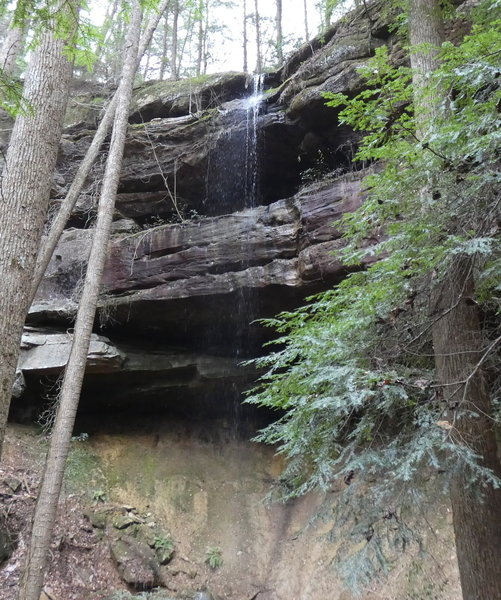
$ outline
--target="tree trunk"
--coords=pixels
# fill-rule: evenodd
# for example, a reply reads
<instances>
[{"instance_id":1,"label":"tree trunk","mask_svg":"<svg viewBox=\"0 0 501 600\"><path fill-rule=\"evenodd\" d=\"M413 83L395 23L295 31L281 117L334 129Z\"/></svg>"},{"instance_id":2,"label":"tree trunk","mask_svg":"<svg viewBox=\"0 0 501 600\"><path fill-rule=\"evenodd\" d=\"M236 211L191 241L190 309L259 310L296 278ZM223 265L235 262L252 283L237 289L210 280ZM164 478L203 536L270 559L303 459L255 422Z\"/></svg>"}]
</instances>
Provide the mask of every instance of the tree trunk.
<instances>
[{"instance_id":1,"label":"tree trunk","mask_svg":"<svg viewBox=\"0 0 501 600\"><path fill-rule=\"evenodd\" d=\"M167 66L168 62L168 49L169 33L168 14L165 14L164 18L164 22L162 34L162 53L160 67L160 72L159 76L160 80L164 80Z\"/></svg>"},{"instance_id":2,"label":"tree trunk","mask_svg":"<svg viewBox=\"0 0 501 600\"><path fill-rule=\"evenodd\" d=\"M204 16L204 1L200 0L198 8L198 30L197 51L196 74L197 77L201 75L202 69L204 50L204 25L205 21Z\"/></svg>"},{"instance_id":3,"label":"tree trunk","mask_svg":"<svg viewBox=\"0 0 501 600\"><path fill-rule=\"evenodd\" d=\"M276 0L276 37L277 55L277 59L280 66L284 60L283 47L283 39L282 16L282 0Z\"/></svg>"},{"instance_id":4,"label":"tree trunk","mask_svg":"<svg viewBox=\"0 0 501 600\"><path fill-rule=\"evenodd\" d=\"M179 11L179 0L174 0L173 11L172 35L171 50L171 80L178 80L178 33Z\"/></svg>"},{"instance_id":5,"label":"tree trunk","mask_svg":"<svg viewBox=\"0 0 501 600\"><path fill-rule=\"evenodd\" d=\"M209 56L209 39L210 17L210 10L211 6L210 4L210 0L208 0L205 9L205 20L203 42L203 50L202 73L204 75L206 75L207 71Z\"/></svg>"},{"instance_id":6,"label":"tree trunk","mask_svg":"<svg viewBox=\"0 0 501 600\"><path fill-rule=\"evenodd\" d=\"M28 554L27 565L19 598L21 600L39 600L42 589L59 496L84 374L99 292L109 239L120 173L134 79L136 70L141 20L141 8L139 2L135 2L125 46L126 50L122 77L117 94L118 98L112 138L105 171L94 238L87 268L84 287L77 316L72 347L62 386L60 400L35 513L30 550Z\"/></svg>"},{"instance_id":7,"label":"tree trunk","mask_svg":"<svg viewBox=\"0 0 501 600\"><path fill-rule=\"evenodd\" d=\"M188 65L189 69L192 66L191 53L193 37L193 32L195 25L195 15L193 11L189 9L188 14L188 19L186 25L186 33L182 42L182 44L179 48L179 40L178 43L178 49L177 53L178 57L177 69L178 77L181 76L183 61L184 60L186 47L188 46L189 52L189 60Z\"/></svg>"},{"instance_id":8,"label":"tree trunk","mask_svg":"<svg viewBox=\"0 0 501 600\"><path fill-rule=\"evenodd\" d=\"M501 467L497 453L497 444L492 421L489 416L492 412L488 387L481 366L482 357L487 344L483 338L479 312L474 297L473 258L466 256L456 256L433 288L431 305L436 378L442 389L444 405L449 411L452 428L451 433L457 444L465 444L478 455L480 465L491 469L501 479ZM484 501L479 501L479 492L471 486L466 469L459 464L450 491L459 570L464 600L490 600L501 598L501 561L498 554L501 544L501 489L494 490L491 485L482 490ZM410 16L411 49L417 136L424 140L433 128L433 122L444 95L438 87L430 93L429 76L438 66L437 48L443 42L443 26L438 0L412 0ZM421 195L427 194L433 182L429 182L428 187L421 191Z\"/></svg>"},{"instance_id":9,"label":"tree trunk","mask_svg":"<svg viewBox=\"0 0 501 600\"><path fill-rule=\"evenodd\" d=\"M146 81L148 77L149 69L151 54L149 50L147 50L146 53L146 59L144 67L143 75L143 79Z\"/></svg>"},{"instance_id":10,"label":"tree trunk","mask_svg":"<svg viewBox=\"0 0 501 600\"><path fill-rule=\"evenodd\" d=\"M433 339L435 355L436 375L439 384L443 384L442 391L444 402L449 409L449 419L453 427L451 433L459 444L467 444L479 457L479 464L489 468L501 479L501 467L497 453L497 444L493 421L489 416L492 412L488 385L481 367L481 360L488 342L483 338L479 312L474 298L473 261L470 257L458 256L433 291L433 318L438 319L433 328ZM451 500L459 570L464 600L491 600L501 597L501 490L489 486L481 490L475 489L464 470L459 467L451 487ZM479 490L483 496L483 500L479 500Z\"/></svg>"},{"instance_id":11,"label":"tree trunk","mask_svg":"<svg viewBox=\"0 0 501 600\"><path fill-rule=\"evenodd\" d=\"M305 37L305 41L308 42L310 38L309 31L308 15L307 0L303 0L304 10L304 19Z\"/></svg>"},{"instance_id":12,"label":"tree trunk","mask_svg":"<svg viewBox=\"0 0 501 600\"><path fill-rule=\"evenodd\" d=\"M248 17L247 12L247 0L243 0L243 39L242 43L243 49L243 72L248 74L248 43L247 20Z\"/></svg>"},{"instance_id":13,"label":"tree trunk","mask_svg":"<svg viewBox=\"0 0 501 600\"><path fill-rule=\"evenodd\" d=\"M96 65L98 65L102 59L103 53L110 41L110 33L112 31L119 5L119 0L114 0L113 3L108 5L108 9L101 28L100 33L101 41L99 42L95 52L96 60Z\"/></svg>"},{"instance_id":14,"label":"tree trunk","mask_svg":"<svg viewBox=\"0 0 501 600\"><path fill-rule=\"evenodd\" d=\"M255 22L256 44L256 67L255 71L259 74L262 73L263 68L262 61L261 31L260 22L259 4L258 0L254 0L255 10Z\"/></svg>"},{"instance_id":15,"label":"tree trunk","mask_svg":"<svg viewBox=\"0 0 501 600\"><path fill-rule=\"evenodd\" d=\"M40 44L34 53L27 75L23 94L33 109L33 114L17 118L13 129L2 178L0 202L0 280L2 284L2 293L0 297L0 395L0 453L4 437L23 326L29 305L31 284L44 221L46 217L52 178L55 166L68 94L71 66L65 56L65 42L48 31L42 35ZM69 19L76 13L69 6Z\"/></svg>"},{"instance_id":16,"label":"tree trunk","mask_svg":"<svg viewBox=\"0 0 501 600\"><path fill-rule=\"evenodd\" d=\"M441 98L440 90L436 90L436 94L432 95L427 91L430 74L439 67L438 50L444 40L443 20L437 0L412 0L410 10L410 27L411 61L417 136L422 139L426 137L427 131L433 124Z\"/></svg>"},{"instance_id":17,"label":"tree trunk","mask_svg":"<svg viewBox=\"0 0 501 600\"><path fill-rule=\"evenodd\" d=\"M0 52L0 67L6 75L11 75L14 73L18 57L22 48L24 34L27 26L23 27L15 26L11 23L8 30Z\"/></svg>"},{"instance_id":18,"label":"tree trunk","mask_svg":"<svg viewBox=\"0 0 501 600\"><path fill-rule=\"evenodd\" d=\"M81 163L68 192L52 224L48 235L44 240L38 256L29 305L32 303L59 239L79 197L82 189L113 121L116 109L117 95L115 94L108 106L84 158ZM162 0L157 12L152 16L141 38L138 54L137 69L143 55L150 44L155 30L162 16L168 9L170 0Z\"/></svg>"}]
</instances>

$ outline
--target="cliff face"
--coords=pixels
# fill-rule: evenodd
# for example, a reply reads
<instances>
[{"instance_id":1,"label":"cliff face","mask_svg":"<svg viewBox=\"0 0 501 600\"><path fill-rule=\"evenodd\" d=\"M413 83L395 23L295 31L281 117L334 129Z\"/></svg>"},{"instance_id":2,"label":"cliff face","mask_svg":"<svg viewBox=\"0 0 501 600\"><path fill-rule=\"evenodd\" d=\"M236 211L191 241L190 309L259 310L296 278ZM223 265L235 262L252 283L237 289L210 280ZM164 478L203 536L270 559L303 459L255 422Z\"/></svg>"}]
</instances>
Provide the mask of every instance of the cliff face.
<instances>
[{"instance_id":1,"label":"cliff face","mask_svg":"<svg viewBox=\"0 0 501 600\"><path fill-rule=\"evenodd\" d=\"M269 334L252 321L300 304L308 294L332 285L345 275L336 253L343 241L333 223L344 213L360 205L362 172L349 173L349 159L358 137L337 122L336 111L324 107L321 90L351 92L361 85L356 69L381 44L389 41L386 29L361 10L343 24L337 24L322 38L301 49L280 72L265 76L261 91L250 77L236 73L209 76L181 82L154 82L136 89L119 190L113 239L110 245L101 301L99 328L123 359L117 372L136 371L128 357L140 339L142 354L150 344L153 352L175 346L178 355L216 356L232 364L232 376L248 381L248 375L234 366L243 357L256 355ZM56 251L30 313L30 326L66 329L73 319L92 238L92 226L103 168L104 159L97 162L68 227ZM69 107L53 191L54 207L64 197L77 167L90 142L103 101L103 89L83 89ZM27 380L35 379L45 368L33 369L32 359L20 365ZM103 377L103 382L116 374L116 364ZM35 353L32 344L24 354ZM128 386L125 395L134 394Z\"/></svg>"},{"instance_id":2,"label":"cliff face","mask_svg":"<svg viewBox=\"0 0 501 600\"><path fill-rule=\"evenodd\" d=\"M122 508L131 505L144 521L155 518L176 542L176 556L155 581L178 595L199 589L198 595L182 596L210 600L208 588L224 599L295 600L350 599L328 567L338 548L323 537L331 526L307 524L323 499L311 496L299 502L267 508L260 502L282 466L271 450L247 441L259 426L274 417L241 404L243 391L257 377L251 368L239 366L242 359L258 355L271 334L254 320L300 305L308 295L337 283L346 273L336 254L343 242L334 222L363 201L362 172L350 172L350 160L358 136L338 123L335 110L325 108L321 91L354 93L361 85L356 69L382 44L390 44L382 3L374 3L370 16L361 9L295 54L279 72L265 76L263 96L253 100L254 82L247 75L231 73L181 82L152 82L136 89L99 310L75 434L89 434L86 451L99 465L99 474L82 473L79 490L102 490ZM104 165L105 147L51 262L27 321L12 412L15 420L28 420L45 407L68 356L73 322L92 237L92 226ZM82 86L70 105L52 193L54 207L64 196L91 140L106 91ZM415 581L375 590L388 599L425 597L412 595ZM225 566L214 572L203 565L206 547L220 546ZM85 592L66 590L66 598L104 598L88 583ZM131 530L119 533L91 517L91 523L130 544ZM446 509L430 518L446 532L449 517ZM452 584L440 597L454 599L458 589ZM453 563L447 575L456 578ZM429 568L425 561L415 569Z\"/></svg>"}]
</instances>

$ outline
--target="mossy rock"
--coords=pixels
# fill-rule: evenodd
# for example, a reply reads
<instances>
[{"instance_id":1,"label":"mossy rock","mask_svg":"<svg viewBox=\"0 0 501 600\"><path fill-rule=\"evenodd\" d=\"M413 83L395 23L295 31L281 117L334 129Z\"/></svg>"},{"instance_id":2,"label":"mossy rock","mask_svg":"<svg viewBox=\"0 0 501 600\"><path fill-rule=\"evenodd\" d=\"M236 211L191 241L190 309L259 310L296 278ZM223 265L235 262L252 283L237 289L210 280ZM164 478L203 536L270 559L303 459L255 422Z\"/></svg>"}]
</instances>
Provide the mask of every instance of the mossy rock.
<instances>
[{"instance_id":1,"label":"mossy rock","mask_svg":"<svg viewBox=\"0 0 501 600\"><path fill-rule=\"evenodd\" d=\"M128 528L133 525L137 524L137 520L134 516L129 514L123 515L118 515L114 518L112 523L114 528L121 530Z\"/></svg>"},{"instance_id":2,"label":"mossy rock","mask_svg":"<svg viewBox=\"0 0 501 600\"><path fill-rule=\"evenodd\" d=\"M127 584L138 590L148 590L158 585L159 581L159 565L155 553L145 544L129 536L122 536L110 542L110 552L112 557L116 564L121 577Z\"/></svg>"},{"instance_id":3,"label":"mossy rock","mask_svg":"<svg viewBox=\"0 0 501 600\"><path fill-rule=\"evenodd\" d=\"M94 528L103 530L106 528L108 516L107 512L102 510L89 510L84 515L90 523Z\"/></svg>"},{"instance_id":4,"label":"mossy rock","mask_svg":"<svg viewBox=\"0 0 501 600\"><path fill-rule=\"evenodd\" d=\"M227 101L245 96L249 82L248 75L241 73L230 72L202 76L174 81L163 81L149 82L137 88L134 94L133 105L130 119L132 123L139 123L156 118L180 117L218 106Z\"/></svg>"}]
</instances>

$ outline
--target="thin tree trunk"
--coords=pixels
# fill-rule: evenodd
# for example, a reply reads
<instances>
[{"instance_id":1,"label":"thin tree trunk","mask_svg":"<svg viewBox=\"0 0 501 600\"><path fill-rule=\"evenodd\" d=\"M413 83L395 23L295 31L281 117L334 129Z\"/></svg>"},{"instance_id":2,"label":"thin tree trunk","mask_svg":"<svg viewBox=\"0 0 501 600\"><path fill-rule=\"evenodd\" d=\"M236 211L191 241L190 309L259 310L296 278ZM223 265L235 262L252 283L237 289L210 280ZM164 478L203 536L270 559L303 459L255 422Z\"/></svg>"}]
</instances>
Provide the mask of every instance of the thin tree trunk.
<instances>
[{"instance_id":1,"label":"thin tree trunk","mask_svg":"<svg viewBox=\"0 0 501 600\"><path fill-rule=\"evenodd\" d=\"M108 6L108 9L100 32L101 36L101 41L98 45L95 52L96 58L96 64L99 64L102 58L103 52L106 47L109 40L109 35L115 21L116 16L120 0L114 0L113 3Z\"/></svg>"},{"instance_id":2,"label":"thin tree trunk","mask_svg":"<svg viewBox=\"0 0 501 600\"><path fill-rule=\"evenodd\" d=\"M436 378L442 389L444 404L449 411L453 428L451 432L458 444L466 444L477 454L482 465L489 468L501 479L501 467L497 453L497 443L491 418L492 410L488 388L481 367L481 358L486 344L483 338L479 313L474 297L473 258L466 256L456 256L432 291L431 310L434 323L433 332ZM491 600L501 597L501 561L499 555L501 544L501 490L495 490L490 486L483 490L483 501L479 501L478 490L472 489L465 470L458 464L458 472L454 476L450 493L459 569L464 600ZM439 65L437 50L444 38L441 13L438 0L412 0L410 16L411 51L417 136L423 140L431 133L443 94L438 87L432 91L429 84L429 76ZM422 191L422 195L428 194L432 181Z\"/></svg>"},{"instance_id":3,"label":"thin tree trunk","mask_svg":"<svg viewBox=\"0 0 501 600\"><path fill-rule=\"evenodd\" d=\"M242 41L243 47L243 72L248 74L248 42L247 19L248 18L247 11L247 0L243 0L243 43Z\"/></svg>"},{"instance_id":4,"label":"thin tree trunk","mask_svg":"<svg viewBox=\"0 0 501 600\"><path fill-rule=\"evenodd\" d=\"M263 69L262 60L261 32L260 21L259 4L258 0L254 0L255 10L255 22L256 44L256 73L261 74Z\"/></svg>"},{"instance_id":5,"label":"thin tree trunk","mask_svg":"<svg viewBox=\"0 0 501 600\"><path fill-rule=\"evenodd\" d=\"M305 37L305 41L308 42L310 38L309 31L308 15L307 0L303 0L304 12L304 19Z\"/></svg>"},{"instance_id":6,"label":"thin tree trunk","mask_svg":"<svg viewBox=\"0 0 501 600\"><path fill-rule=\"evenodd\" d=\"M117 99L116 93L108 106L84 158L80 165L66 197L62 203L58 213L52 224L48 235L42 243L42 247L38 255L29 306L32 303L45 272L62 233L79 197L84 185L114 118ZM161 17L168 9L171 0L163 0L158 8L158 12L152 16L142 36L138 53L138 60L137 69L144 53L150 44L152 37Z\"/></svg>"},{"instance_id":7,"label":"thin tree trunk","mask_svg":"<svg viewBox=\"0 0 501 600\"><path fill-rule=\"evenodd\" d=\"M183 61L185 53L187 43L190 51L189 56L189 66L191 67L192 63L191 58L191 51L193 35L193 31L195 24L195 20L193 12L189 11L188 17L188 21L186 27L186 34L184 37L183 42L180 49L178 43L178 60L177 69L178 77L180 76L182 67Z\"/></svg>"},{"instance_id":8,"label":"thin tree trunk","mask_svg":"<svg viewBox=\"0 0 501 600\"><path fill-rule=\"evenodd\" d=\"M276 0L276 33L277 59L280 66L284 60L283 47L283 43L282 10L282 0Z\"/></svg>"},{"instance_id":9,"label":"thin tree trunk","mask_svg":"<svg viewBox=\"0 0 501 600\"><path fill-rule=\"evenodd\" d=\"M27 26L23 27L15 26L11 23L8 29L6 37L2 45L0 53L0 67L6 75L11 75L15 72L16 63L22 48L24 35Z\"/></svg>"},{"instance_id":10,"label":"thin tree trunk","mask_svg":"<svg viewBox=\"0 0 501 600\"><path fill-rule=\"evenodd\" d=\"M146 53L146 60L144 68L143 77L143 78L146 82L148 76L150 59L151 55L149 48Z\"/></svg>"},{"instance_id":11,"label":"thin tree trunk","mask_svg":"<svg viewBox=\"0 0 501 600\"><path fill-rule=\"evenodd\" d=\"M210 11L211 6L210 4L210 0L208 0L205 9L205 20L203 42L203 56L202 73L205 75L207 71L209 56L209 49L208 45L209 41Z\"/></svg>"},{"instance_id":12,"label":"thin tree trunk","mask_svg":"<svg viewBox=\"0 0 501 600\"><path fill-rule=\"evenodd\" d=\"M174 0L173 13L172 33L171 52L171 80L178 80L178 33L179 11L179 0Z\"/></svg>"},{"instance_id":13,"label":"thin tree trunk","mask_svg":"<svg viewBox=\"0 0 501 600\"><path fill-rule=\"evenodd\" d=\"M168 18L168 14L165 14L164 19L164 23L162 35L162 52L160 68L160 74L159 76L160 80L164 80L165 76L166 69L168 62L168 45L169 37L168 35L169 31Z\"/></svg>"},{"instance_id":14,"label":"thin tree trunk","mask_svg":"<svg viewBox=\"0 0 501 600\"><path fill-rule=\"evenodd\" d=\"M51 184L55 166L72 69L64 53L65 42L48 31L43 34L39 47L34 53L26 78L24 95L33 109L33 115L19 116L16 120L9 145L1 184L0 205L0 279L2 287L0 298L0 382L0 453L4 437L23 326L30 301L30 289L49 199ZM74 11L68 10L69 18L73 18Z\"/></svg>"},{"instance_id":15,"label":"thin tree trunk","mask_svg":"<svg viewBox=\"0 0 501 600\"><path fill-rule=\"evenodd\" d=\"M196 74L197 76L201 76L202 68L204 49L204 21L205 23L204 14L204 0L200 0L198 8L198 30L197 51Z\"/></svg>"},{"instance_id":16,"label":"thin tree trunk","mask_svg":"<svg viewBox=\"0 0 501 600\"><path fill-rule=\"evenodd\" d=\"M116 113L111 143L105 171L94 238L87 268L85 282L76 321L73 343L61 390L60 402L52 435L34 518L31 544L19 600L39 600L42 589L59 496L84 374L89 346L109 240L128 122L128 113L131 100L134 78L137 67L138 48L142 11L138 1L133 3L133 11L125 46L126 50L122 77L119 87Z\"/></svg>"},{"instance_id":17,"label":"thin tree trunk","mask_svg":"<svg viewBox=\"0 0 501 600\"><path fill-rule=\"evenodd\" d=\"M125 23L123 18L118 19L118 24L114 33L113 40L110 40L109 46L111 50L107 57L111 58L110 62L111 66L111 81L113 85L118 85L119 80L123 69L122 61L122 57L119 49L122 47L125 42Z\"/></svg>"}]
</instances>

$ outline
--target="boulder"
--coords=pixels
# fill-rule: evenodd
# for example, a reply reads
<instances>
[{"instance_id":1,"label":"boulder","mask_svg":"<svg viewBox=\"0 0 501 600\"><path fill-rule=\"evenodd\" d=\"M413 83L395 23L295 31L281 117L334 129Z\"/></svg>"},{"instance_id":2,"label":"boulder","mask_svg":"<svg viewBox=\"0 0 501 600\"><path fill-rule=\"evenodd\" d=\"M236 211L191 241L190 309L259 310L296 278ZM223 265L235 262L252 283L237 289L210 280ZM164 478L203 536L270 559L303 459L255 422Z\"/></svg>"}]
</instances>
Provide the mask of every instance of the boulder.
<instances>
[{"instance_id":1,"label":"boulder","mask_svg":"<svg viewBox=\"0 0 501 600\"><path fill-rule=\"evenodd\" d=\"M122 579L129 585L137 590L148 590L156 586L159 582L158 575L159 565L154 552L147 545L129 536L122 536L110 542L110 552Z\"/></svg>"}]
</instances>

